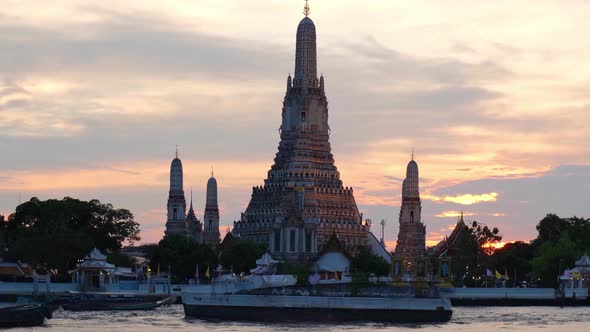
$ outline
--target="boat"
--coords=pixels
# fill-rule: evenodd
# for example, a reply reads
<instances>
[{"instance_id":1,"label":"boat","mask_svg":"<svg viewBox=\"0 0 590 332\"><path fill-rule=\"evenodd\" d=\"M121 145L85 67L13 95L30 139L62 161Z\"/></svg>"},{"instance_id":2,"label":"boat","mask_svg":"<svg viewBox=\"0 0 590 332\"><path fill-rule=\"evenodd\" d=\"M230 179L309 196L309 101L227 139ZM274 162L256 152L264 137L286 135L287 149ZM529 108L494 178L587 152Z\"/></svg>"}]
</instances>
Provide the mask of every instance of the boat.
<instances>
[{"instance_id":1,"label":"boat","mask_svg":"<svg viewBox=\"0 0 590 332\"><path fill-rule=\"evenodd\" d=\"M451 303L448 299L436 298L388 297L319 296L310 295L226 294L210 294L182 292L182 300L186 318L215 319L242 321L279 322L340 322L363 321L393 323L406 323L447 322L452 318L452 308Z\"/></svg>"},{"instance_id":2,"label":"boat","mask_svg":"<svg viewBox=\"0 0 590 332\"><path fill-rule=\"evenodd\" d=\"M25 327L40 326L44 324L46 319L52 318L52 313L55 308L42 304L33 303L31 304L13 305L2 307L0 307L0 327Z\"/></svg>"},{"instance_id":3,"label":"boat","mask_svg":"<svg viewBox=\"0 0 590 332\"><path fill-rule=\"evenodd\" d=\"M79 293L61 303L62 309L70 311L118 311L141 310L152 310L161 306L176 303L177 296L151 296L131 294L101 293Z\"/></svg>"}]
</instances>

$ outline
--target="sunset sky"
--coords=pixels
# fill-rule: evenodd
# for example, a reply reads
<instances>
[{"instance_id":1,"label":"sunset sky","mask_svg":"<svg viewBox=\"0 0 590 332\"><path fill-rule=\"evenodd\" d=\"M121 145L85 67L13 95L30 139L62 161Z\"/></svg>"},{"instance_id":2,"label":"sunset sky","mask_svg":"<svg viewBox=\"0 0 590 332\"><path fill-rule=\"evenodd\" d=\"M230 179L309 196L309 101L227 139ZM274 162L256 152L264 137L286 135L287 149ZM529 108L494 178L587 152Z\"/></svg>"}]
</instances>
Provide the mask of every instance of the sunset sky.
<instances>
[{"instance_id":1,"label":"sunset sky","mask_svg":"<svg viewBox=\"0 0 590 332\"><path fill-rule=\"evenodd\" d=\"M219 185L222 234L247 206L253 186L261 185L277 151L282 102L288 74L294 70L295 32L302 15L303 0L201 0L55 1L42 9L37 0L3 0L0 9L0 214L10 214L18 203L36 196L42 199L70 196L85 199L97 198L133 212L142 229L142 242L157 242L163 235L170 163L178 144L184 169L187 200L192 185L197 216L202 217L206 183L213 165ZM413 147L421 174L422 215L430 246L449 234L461 209L467 218L499 227L506 241L534 239L536 223L547 213L590 217L590 4L585 0L451 0L407 1L309 0L318 36L318 71L324 74L329 105L332 151L345 186L353 186L360 211L374 222L373 231L380 238L379 220L388 219L385 235L390 250L397 238L401 185Z\"/></svg>"}]
</instances>

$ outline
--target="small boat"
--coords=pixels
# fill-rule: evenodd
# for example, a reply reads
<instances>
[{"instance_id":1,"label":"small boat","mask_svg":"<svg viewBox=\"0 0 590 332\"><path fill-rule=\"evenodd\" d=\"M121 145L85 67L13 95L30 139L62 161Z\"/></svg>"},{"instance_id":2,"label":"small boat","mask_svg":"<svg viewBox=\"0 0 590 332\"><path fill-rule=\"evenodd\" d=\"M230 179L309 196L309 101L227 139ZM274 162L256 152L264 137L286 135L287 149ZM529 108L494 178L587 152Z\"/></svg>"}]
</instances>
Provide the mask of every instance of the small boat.
<instances>
[{"instance_id":1,"label":"small boat","mask_svg":"<svg viewBox=\"0 0 590 332\"><path fill-rule=\"evenodd\" d=\"M21 305L13 305L0 308L0 327L23 327L40 326L44 324L45 320L52 318L52 313L55 308L42 304L25 304Z\"/></svg>"},{"instance_id":2,"label":"small boat","mask_svg":"<svg viewBox=\"0 0 590 332\"><path fill-rule=\"evenodd\" d=\"M108 294L110 295L96 294L86 294L82 293L63 302L61 305L64 310L75 311L118 311L141 310L152 310L161 306L171 304L176 301L176 296L169 296L165 297L157 296L147 296L123 294L118 295Z\"/></svg>"}]
</instances>

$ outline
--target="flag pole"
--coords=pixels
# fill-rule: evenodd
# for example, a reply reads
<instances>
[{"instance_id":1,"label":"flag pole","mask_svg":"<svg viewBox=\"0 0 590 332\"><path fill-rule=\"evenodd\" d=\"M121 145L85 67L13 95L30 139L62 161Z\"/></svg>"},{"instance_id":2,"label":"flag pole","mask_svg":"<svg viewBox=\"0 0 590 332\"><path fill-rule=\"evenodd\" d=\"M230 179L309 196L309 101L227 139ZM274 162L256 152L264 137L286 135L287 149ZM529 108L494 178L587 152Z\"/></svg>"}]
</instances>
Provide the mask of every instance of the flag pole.
<instances>
[{"instance_id":1,"label":"flag pole","mask_svg":"<svg viewBox=\"0 0 590 332\"><path fill-rule=\"evenodd\" d=\"M517 279L516 266L514 269L514 275L513 284L513 288L516 288L516 277Z\"/></svg>"}]
</instances>

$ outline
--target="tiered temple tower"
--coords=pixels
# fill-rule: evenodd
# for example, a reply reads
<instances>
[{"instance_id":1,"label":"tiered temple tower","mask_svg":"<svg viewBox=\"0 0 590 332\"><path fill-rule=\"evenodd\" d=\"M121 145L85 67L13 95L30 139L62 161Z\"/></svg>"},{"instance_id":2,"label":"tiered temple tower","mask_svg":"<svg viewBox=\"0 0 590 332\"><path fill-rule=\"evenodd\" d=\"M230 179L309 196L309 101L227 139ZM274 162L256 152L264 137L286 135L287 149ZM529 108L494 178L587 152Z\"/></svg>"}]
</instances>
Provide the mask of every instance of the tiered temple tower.
<instances>
[{"instance_id":1,"label":"tiered temple tower","mask_svg":"<svg viewBox=\"0 0 590 332\"><path fill-rule=\"evenodd\" d=\"M167 218L165 234L168 235L180 235L187 236L187 227L185 219L186 207L186 202L183 187L183 172L182 163L178 156L178 150L176 150L175 158L172 160L170 174L170 185L169 196L167 206Z\"/></svg>"},{"instance_id":2,"label":"tiered temple tower","mask_svg":"<svg viewBox=\"0 0 590 332\"><path fill-rule=\"evenodd\" d=\"M218 199L217 182L212 171L211 176L207 183L206 203L203 222L204 223L203 238L203 243L211 246L217 248L220 242L219 221L220 220L218 204Z\"/></svg>"},{"instance_id":3,"label":"tiered temple tower","mask_svg":"<svg viewBox=\"0 0 590 332\"><path fill-rule=\"evenodd\" d=\"M419 260L426 255L425 239L426 229L425 225L421 221L421 204L419 192L419 177L418 166L414 159L412 152L412 159L407 166L406 178L403 182L402 189L402 202L399 217L400 228L395 253L395 259L401 261L405 272L415 276L417 272Z\"/></svg>"},{"instance_id":4,"label":"tiered temple tower","mask_svg":"<svg viewBox=\"0 0 590 332\"><path fill-rule=\"evenodd\" d=\"M193 206L192 188L191 190L191 201L189 211L187 214L186 219L187 227L189 236L191 237L199 243L203 243L202 230L202 225L200 220L196 216Z\"/></svg>"},{"instance_id":5,"label":"tiered temple tower","mask_svg":"<svg viewBox=\"0 0 590 332\"><path fill-rule=\"evenodd\" d=\"M268 173L263 186L254 187L251 200L240 220L234 224L234 232L240 235L241 239L266 243L274 256L289 261L304 262L310 260L321 250L332 234L336 233L347 249L354 253L361 246L366 246L370 224L363 222L354 199L352 188L344 187L334 161L329 140L328 107L323 76L318 79L317 74L316 39L316 27L308 16L310 8L306 5L303 18L297 27L295 68L294 77L288 76L286 93L283 103L280 131L280 141L274 163Z\"/></svg>"}]
</instances>

